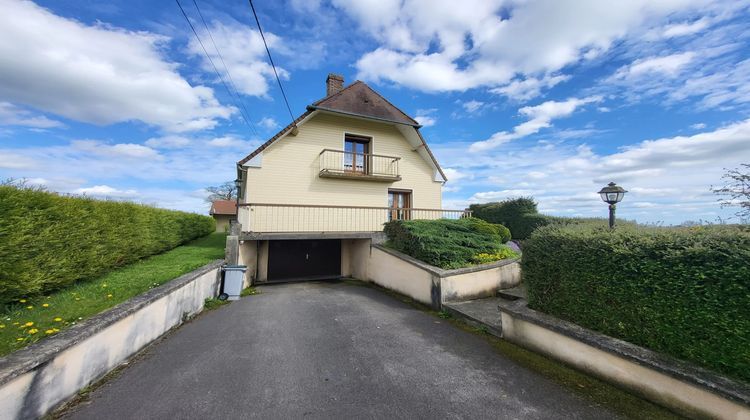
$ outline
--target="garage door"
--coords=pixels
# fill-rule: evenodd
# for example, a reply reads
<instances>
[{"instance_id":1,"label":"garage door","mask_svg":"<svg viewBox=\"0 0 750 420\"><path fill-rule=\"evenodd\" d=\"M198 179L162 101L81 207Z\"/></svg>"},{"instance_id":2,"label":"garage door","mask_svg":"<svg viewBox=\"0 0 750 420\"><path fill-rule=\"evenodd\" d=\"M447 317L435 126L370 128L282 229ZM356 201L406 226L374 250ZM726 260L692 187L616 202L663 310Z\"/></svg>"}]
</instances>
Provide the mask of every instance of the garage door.
<instances>
[{"instance_id":1,"label":"garage door","mask_svg":"<svg viewBox=\"0 0 750 420\"><path fill-rule=\"evenodd\" d=\"M341 240L279 240L269 242L268 281L312 280L341 277Z\"/></svg>"}]
</instances>

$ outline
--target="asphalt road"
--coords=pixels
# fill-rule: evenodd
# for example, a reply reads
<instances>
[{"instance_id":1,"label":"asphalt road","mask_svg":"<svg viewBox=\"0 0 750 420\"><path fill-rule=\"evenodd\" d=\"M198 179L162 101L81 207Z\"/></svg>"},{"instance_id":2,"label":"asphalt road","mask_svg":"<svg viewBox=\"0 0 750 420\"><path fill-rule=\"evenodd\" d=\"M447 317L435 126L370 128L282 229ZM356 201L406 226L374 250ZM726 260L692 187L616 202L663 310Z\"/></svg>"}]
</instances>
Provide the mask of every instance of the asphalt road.
<instances>
[{"instance_id":1,"label":"asphalt road","mask_svg":"<svg viewBox=\"0 0 750 420\"><path fill-rule=\"evenodd\" d=\"M251 296L198 317L146 351L118 375L91 393L89 400L72 409L66 416L77 419L145 419L168 418L186 419L221 418L444 418L547 419L572 418L605 419L619 416L560 385L516 363L494 350L484 339L408 305L376 289L351 284L315 282L264 286L261 295Z\"/></svg>"}]
</instances>

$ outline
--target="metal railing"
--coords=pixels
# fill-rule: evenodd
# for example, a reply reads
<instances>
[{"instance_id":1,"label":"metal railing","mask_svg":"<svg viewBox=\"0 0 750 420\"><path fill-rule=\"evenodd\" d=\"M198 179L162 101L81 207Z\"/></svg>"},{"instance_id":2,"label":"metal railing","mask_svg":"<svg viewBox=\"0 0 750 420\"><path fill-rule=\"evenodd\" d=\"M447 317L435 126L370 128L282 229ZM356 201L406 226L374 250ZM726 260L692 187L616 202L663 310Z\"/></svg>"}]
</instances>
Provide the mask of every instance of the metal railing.
<instances>
[{"instance_id":1,"label":"metal railing","mask_svg":"<svg viewBox=\"0 0 750 420\"><path fill-rule=\"evenodd\" d=\"M383 230L383 224L394 219L416 220L421 219L431 220L440 219L458 219L472 216L470 210L455 210L408 208L310 205L254 203L240 204L240 222L244 232L273 233L306 232L378 232Z\"/></svg>"},{"instance_id":2,"label":"metal railing","mask_svg":"<svg viewBox=\"0 0 750 420\"><path fill-rule=\"evenodd\" d=\"M319 156L319 168L321 176L329 176L358 178L373 178L400 179L399 166L400 157L389 156L364 153L358 153L329 149L324 149Z\"/></svg>"}]
</instances>

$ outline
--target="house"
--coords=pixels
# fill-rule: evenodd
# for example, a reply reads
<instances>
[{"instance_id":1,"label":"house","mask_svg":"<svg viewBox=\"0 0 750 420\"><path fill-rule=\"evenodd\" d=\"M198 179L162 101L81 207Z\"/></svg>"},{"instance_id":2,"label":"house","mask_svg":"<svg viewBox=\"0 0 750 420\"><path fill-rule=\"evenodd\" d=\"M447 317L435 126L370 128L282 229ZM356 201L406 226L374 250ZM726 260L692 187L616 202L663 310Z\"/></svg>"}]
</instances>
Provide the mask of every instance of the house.
<instances>
[{"instance_id":1,"label":"house","mask_svg":"<svg viewBox=\"0 0 750 420\"><path fill-rule=\"evenodd\" d=\"M306 111L237 164L238 177L241 181L239 212L239 242L238 261L248 266L248 281L257 282L328 278L342 276L367 277L356 256L368 251L373 241L382 241L383 223L395 219L432 219L465 217L465 210L442 210L441 190L447 178L420 132L420 124L360 80L345 87L342 75L329 74L326 83L326 96L307 107Z\"/></svg>"},{"instance_id":2,"label":"house","mask_svg":"<svg viewBox=\"0 0 750 420\"><path fill-rule=\"evenodd\" d=\"M237 212L236 200L216 200L211 203L211 207L209 213L214 219L216 222L216 232L225 232L229 230L230 221L234 219Z\"/></svg>"}]
</instances>

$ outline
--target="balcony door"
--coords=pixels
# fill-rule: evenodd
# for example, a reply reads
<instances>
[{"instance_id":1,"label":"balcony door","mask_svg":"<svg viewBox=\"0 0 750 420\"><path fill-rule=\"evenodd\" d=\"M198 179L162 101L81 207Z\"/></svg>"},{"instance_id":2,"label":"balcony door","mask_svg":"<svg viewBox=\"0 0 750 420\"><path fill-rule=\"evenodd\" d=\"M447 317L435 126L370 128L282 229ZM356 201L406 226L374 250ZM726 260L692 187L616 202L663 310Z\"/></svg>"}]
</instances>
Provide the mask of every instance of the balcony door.
<instances>
[{"instance_id":1,"label":"balcony door","mask_svg":"<svg viewBox=\"0 0 750 420\"><path fill-rule=\"evenodd\" d=\"M351 135L346 135L345 140L344 167L345 171L354 173L369 174L369 168L370 138Z\"/></svg>"},{"instance_id":2,"label":"balcony door","mask_svg":"<svg viewBox=\"0 0 750 420\"><path fill-rule=\"evenodd\" d=\"M411 208L412 196L411 198L412 193L408 190L388 190L388 207L390 208L388 216L388 220L409 220L411 217L410 211L403 209Z\"/></svg>"}]
</instances>

